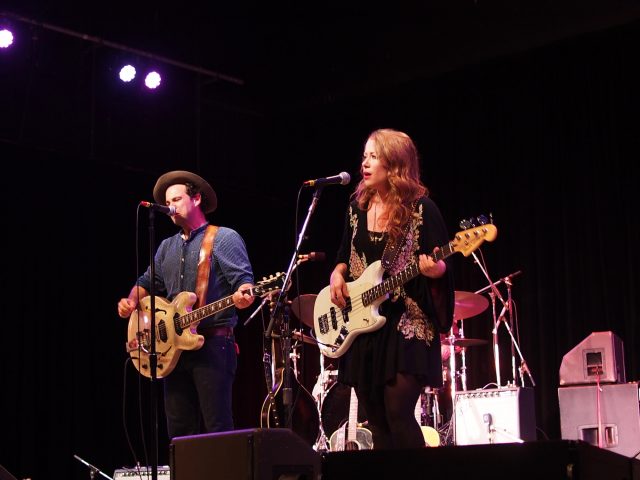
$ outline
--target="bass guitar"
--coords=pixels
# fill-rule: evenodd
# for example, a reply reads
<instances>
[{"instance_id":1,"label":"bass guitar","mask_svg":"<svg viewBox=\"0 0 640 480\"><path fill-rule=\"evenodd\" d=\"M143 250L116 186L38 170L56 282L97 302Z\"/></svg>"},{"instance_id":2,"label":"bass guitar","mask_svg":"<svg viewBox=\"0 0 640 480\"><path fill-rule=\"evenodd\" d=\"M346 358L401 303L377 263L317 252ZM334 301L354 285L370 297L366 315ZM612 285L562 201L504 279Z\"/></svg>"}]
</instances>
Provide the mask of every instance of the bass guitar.
<instances>
[{"instance_id":1,"label":"bass guitar","mask_svg":"<svg viewBox=\"0 0 640 480\"><path fill-rule=\"evenodd\" d=\"M314 329L321 354L331 358L338 358L345 353L358 335L380 329L387 320L378 313L379 306L387 297L390 292L417 276L420 272L418 263L412 263L400 272L383 280L384 271L380 259L369 265L358 279L347 284L350 295L344 308L340 309L331 302L330 286L323 287L316 298L314 306ZM458 232L451 241L430 255L434 262L438 261L458 252L467 257L485 241L493 241L498 233L494 224L486 224Z\"/></svg>"},{"instance_id":2,"label":"bass guitar","mask_svg":"<svg viewBox=\"0 0 640 480\"><path fill-rule=\"evenodd\" d=\"M194 292L180 292L171 303L163 297L155 297L156 334L157 378L163 378L170 374L175 367L182 351L200 349L204 343L204 337L196 332L197 324L202 320L234 305L233 294L194 310L190 310L198 298ZM147 378L151 377L149 356L151 352L151 312L150 297L144 297L140 302L140 308L135 310L129 318L128 329L127 351L130 355L138 372ZM253 287L243 292L254 296L262 296L282 288L285 273L278 273L259 282Z\"/></svg>"},{"instance_id":3,"label":"bass guitar","mask_svg":"<svg viewBox=\"0 0 640 480\"><path fill-rule=\"evenodd\" d=\"M373 448L372 432L369 429L359 426L357 421L358 413L358 400L354 388L351 388L349 414L348 421L335 431L330 438L330 451L347 451L371 449Z\"/></svg>"}]
</instances>

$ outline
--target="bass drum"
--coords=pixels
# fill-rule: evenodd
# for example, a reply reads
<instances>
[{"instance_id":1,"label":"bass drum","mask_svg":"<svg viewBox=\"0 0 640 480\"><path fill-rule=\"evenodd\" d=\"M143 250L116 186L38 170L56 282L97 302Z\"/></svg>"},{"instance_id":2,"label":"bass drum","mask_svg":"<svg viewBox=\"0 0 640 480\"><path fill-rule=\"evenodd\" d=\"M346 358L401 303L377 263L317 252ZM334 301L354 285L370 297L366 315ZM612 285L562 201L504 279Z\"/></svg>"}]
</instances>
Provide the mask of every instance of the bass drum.
<instances>
[{"instance_id":1,"label":"bass drum","mask_svg":"<svg viewBox=\"0 0 640 480\"><path fill-rule=\"evenodd\" d=\"M338 382L334 382L329 389L322 404L321 413L321 421L325 436L328 438L341 426L348 421L350 403L351 387ZM366 423L366 414L360 402L358 402L358 411L357 420L360 425Z\"/></svg>"}]
</instances>

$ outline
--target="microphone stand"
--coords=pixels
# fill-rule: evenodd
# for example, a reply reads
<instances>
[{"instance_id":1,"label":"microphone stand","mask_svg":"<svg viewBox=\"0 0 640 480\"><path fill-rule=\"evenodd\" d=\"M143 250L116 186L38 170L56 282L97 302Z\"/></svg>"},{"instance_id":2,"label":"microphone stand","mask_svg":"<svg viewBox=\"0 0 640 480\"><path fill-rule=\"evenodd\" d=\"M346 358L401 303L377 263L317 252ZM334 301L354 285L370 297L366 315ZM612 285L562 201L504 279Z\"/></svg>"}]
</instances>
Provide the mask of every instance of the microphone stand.
<instances>
[{"instance_id":1,"label":"microphone stand","mask_svg":"<svg viewBox=\"0 0 640 480\"><path fill-rule=\"evenodd\" d=\"M272 317L265 333L265 338L270 338L276 316L275 314L281 306L282 300L287 294L289 286L289 280L297 261L299 249L304 238L304 234L307 228L311 216L314 212L322 192L322 186L320 186L315 189L311 203L296 244L295 250L286 273L283 284L283 289L281 289L276 302L275 307L273 310Z\"/></svg>"},{"instance_id":2,"label":"microphone stand","mask_svg":"<svg viewBox=\"0 0 640 480\"><path fill-rule=\"evenodd\" d=\"M96 467L84 460L80 457L79 456L74 454L73 457L82 463L89 468L90 479L95 480L96 473L103 476L107 479L109 480L113 480L112 477L111 477L107 475Z\"/></svg>"},{"instance_id":3,"label":"microphone stand","mask_svg":"<svg viewBox=\"0 0 640 480\"><path fill-rule=\"evenodd\" d=\"M490 278L487 272L480 262L475 252L472 252L475 262L479 267L489 282L489 286L484 289L491 288L490 296L492 305L493 326L492 333L492 338L496 378L496 382L499 389L501 386L500 361L500 357L498 341L498 329L500 320L504 314L505 309L504 307L499 316L496 317L496 303L495 298L498 297L505 306L505 303L500 294L495 284Z\"/></svg>"},{"instance_id":4,"label":"microphone stand","mask_svg":"<svg viewBox=\"0 0 640 480\"><path fill-rule=\"evenodd\" d=\"M513 382L516 383L515 366L515 356L514 349L517 351L520 361L519 373L521 386L524 386L524 377L523 373L527 373L533 387L537 386L535 382L509 325L513 318L511 287L512 286L511 279L523 272L519 271L510 274L496 282L492 282L487 272L482 266L474 253L472 253L477 262L490 284L474 293L480 294L490 288L491 289L490 296L492 301L494 322L493 336L494 352L496 367L497 384L500 389L501 385L500 381L499 358L499 348L497 344L497 330L501 321L504 325L511 339L512 355L512 364ZM496 286L501 283L505 283L508 292L507 301L503 299ZM495 313L495 297L499 298L503 307L497 319ZM505 312L509 317L509 323L505 317Z\"/></svg>"},{"instance_id":5,"label":"microphone stand","mask_svg":"<svg viewBox=\"0 0 640 480\"><path fill-rule=\"evenodd\" d=\"M289 320L288 307L282 312L290 285L290 277L297 265L298 253L302 242L305 237L305 233L310 219L317 206L322 190L323 186L318 186L315 190L313 196L308 212L300 233L299 233L294 253L291 260L284 279L283 287L280 291L277 299L271 313L271 318L265 333L267 339L271 338L274 325L277 319L281 320L282 330L279 334L283 341L283 348L284 367L282 392L283 404L285 408L286 428L291 428L292 420L291 416L292 408L291 368L290 364L291 342L291 333L289 327Z\"/></svg>"},{"instance_id":6,"label":"microphone stand","mask_svg":"<svg viewBox=\"0 0 640 480\"><path fill-rule=\"evenodd\" d=\"M150 300L150 331L151 329L149 358L150 364L151 396L151 406L150 410L151 426L151 436L153 443L151 453L152 480L157 480L158 454L157 397L157 361L156 338L155 277L155 261L154 257L155 249L155 214L154 209L149 209L149 244L150 266L150 275L151 279L149 292Z\"/></svg>"}]
</instances>

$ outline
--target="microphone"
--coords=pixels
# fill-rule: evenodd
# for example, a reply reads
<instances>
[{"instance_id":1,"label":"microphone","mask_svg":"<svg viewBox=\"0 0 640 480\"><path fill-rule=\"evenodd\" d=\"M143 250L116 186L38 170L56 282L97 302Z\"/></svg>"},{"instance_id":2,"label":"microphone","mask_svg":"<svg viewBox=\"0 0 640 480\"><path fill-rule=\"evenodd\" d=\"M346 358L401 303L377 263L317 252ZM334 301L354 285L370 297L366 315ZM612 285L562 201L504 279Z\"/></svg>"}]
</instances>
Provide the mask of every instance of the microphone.
<instances>
[{"instance_id":1,"label":"microphone","mask_svg":"<svg viewBox=\"0 0 640 480\"><path fill-rule=\"evenodd\" d=\"M151 209L157 211L164 213L173 217L176 213L176 207L172 205L171 206L167 206L149 202L145 201L140 201L140 205Z\"/></svg>"},{"instance_id":2,"label":"microphone","mask_svg":"<svg viewBox=\"0 0 640 480\"><path fill-rule=\"evenodd\" d=\"M302 254L298 255L298 259L302 261L324 261L326 258L326 253L324 252L311 252L308 254Z\"/></svg>"},{"instance_id":3,"label":"microphone","mask_svg":"<svg viewBox=\"0 0 640 480\"><path fill-rule=\"evenodd\" d=\"M308 180L303 182L303 186L308 187L320 186L338 184L345 185L349 184L351 179L350 175L346 172L342 172L339 174L334 176L328 177L319 178L312 180Z\"/></svg>"}]
</instances>

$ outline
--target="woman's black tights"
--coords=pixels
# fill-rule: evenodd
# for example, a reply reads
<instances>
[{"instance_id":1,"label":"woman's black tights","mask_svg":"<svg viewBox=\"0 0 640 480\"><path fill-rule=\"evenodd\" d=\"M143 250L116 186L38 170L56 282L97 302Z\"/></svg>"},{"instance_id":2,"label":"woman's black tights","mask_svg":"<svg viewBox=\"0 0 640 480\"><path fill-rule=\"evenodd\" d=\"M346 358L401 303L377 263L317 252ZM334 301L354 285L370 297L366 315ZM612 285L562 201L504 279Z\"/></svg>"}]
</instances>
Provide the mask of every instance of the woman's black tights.
<instances>
[{"instance_id":1,"label":"woman's black tights","mask_svg":"<svg viewBox=\"0 0 640 480\"><path fill-rule=\"evenodd\" d=\"M362 403L367 415L368 427L372 431L374 449L387 449L416 448L425 446L425 441L422 432L414 414L416 404L420 395L422 387L413 375L398 373L393 381L385 385L384 389L378 392L373 396L367 396L358 393L358 401Z\"/></svg>"}]
</instances>

